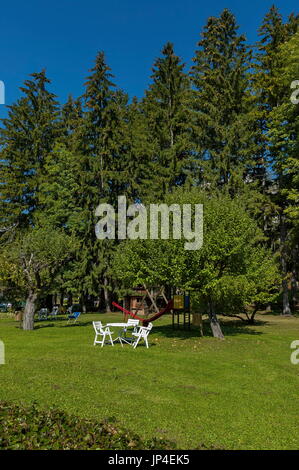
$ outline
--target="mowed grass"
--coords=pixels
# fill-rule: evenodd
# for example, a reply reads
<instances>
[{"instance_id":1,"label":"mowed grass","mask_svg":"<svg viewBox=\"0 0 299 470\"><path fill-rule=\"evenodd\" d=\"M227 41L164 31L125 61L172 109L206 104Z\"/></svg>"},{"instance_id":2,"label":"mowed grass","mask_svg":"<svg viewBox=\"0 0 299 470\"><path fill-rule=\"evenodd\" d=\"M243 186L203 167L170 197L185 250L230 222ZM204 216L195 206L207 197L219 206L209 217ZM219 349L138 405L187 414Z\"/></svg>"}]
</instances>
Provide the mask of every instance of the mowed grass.
<instances>
[{"instance_id":1,"label":"mowed grass","mask_svg":"<svg viewBox=\"0 0 299 470\"><path fill-rule=\"evenodd\" d=\"M52 405L82 417L102 418L114 416L128 428L145 438L156 436L166 438L176 442L177 447L182 449L195 448L200 445L228 449L299 449L299 366L290 363L290 343L299 338L299 319L267 315L258 317L258 325L248 326L223 319L223 329L227 339L223 341L211 338L208 324L204 324L206 337L200 338L197 329L186 332L172 330L170 315L156 321L149 339L151 345L148 351L143 345L134 350L129 346L93 346L94 335L91 322L98 319L103 322L122 321L122 315L115 314L82 314L78 324L69 326L61 319L36 323L36 329L31 332L22 331L14 320L0 319L0 339L5 343L6 365L0 365L0 399L27 404L35 401L42 409Z\"/></svg>"}]
</instances>

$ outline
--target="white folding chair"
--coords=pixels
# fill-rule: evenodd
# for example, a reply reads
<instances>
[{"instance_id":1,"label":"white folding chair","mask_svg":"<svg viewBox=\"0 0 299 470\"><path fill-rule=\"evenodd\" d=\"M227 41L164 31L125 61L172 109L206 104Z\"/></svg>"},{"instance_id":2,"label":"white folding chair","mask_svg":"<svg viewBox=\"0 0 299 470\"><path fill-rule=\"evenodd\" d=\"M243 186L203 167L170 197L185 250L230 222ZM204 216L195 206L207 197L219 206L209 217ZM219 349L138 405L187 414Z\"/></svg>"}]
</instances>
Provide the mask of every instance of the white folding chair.
<instances>
[{"instance_id":1,"label":"white folding chair","mask_svg":"<svg viewBox=\"0 0 299 470\"><path fill-rule=\"evenodd\" d=\"M145 343L147 348L149 347L148 342L148 336L152 328L152 323L149 323L147 327L142 326L140 327L139 328L137 332L131 334L136 338L132 345L134 349L136 348L140 340L143 339Z\"/></svg>"},{"instance_id":2,"label":"white folding chair","mask_svg":"<svg viewBox=\"0 0 299 470\"><path fill-rule=\"evenodd\" d=\"M134 340L133 336L131 336L127 337L126 335L128 328L133 327L133 331L132 334L137 332L137 328L139 324L139 320L137 319L128 319L126 327L123 328L121 336L119 338L120 341L123 346L122 342L124 342L128 344L131 344L133 341Z\"/></svg>"},{"instance_id":3,"label":"white folding chair","mask_svg":"<svg viewBox=\"0 0 299 470\"><path fill-rule=\"evenodd\" d=\"M120 341L124 341L126 343L130 344L134 340L133 336L127 336L127 333L128 329L133 327L133 331L131 332L130 330L130 333L137 333L137 328L139 324L139 320L136 320L132 318L129 318L127 322L127 326L122 330L122 334L120 340Z\"/></svg>"},{"instance_id":4,"label":"white folding chair","mask_svg":"<svg viewBox=\"0 0 299 470\"><path fill-rule=\"evenodd\" d=\"M95 321L94 320L93 325L95 331L95 335L94 344L95 345L100 343L102 348L105 343L105 340L107 336L108 336L110 344L111 343L113 347L114 345L113 340L111 335L113 334L108 326L103 326L101 321ZM97 340L99 335L102 339L101 341Z\"/></svg>"},{"instance_id":5,"label":"white folding chair","mask_svg":"<svg viewBox=\"0 0 299 470\"><path fill-rule=\"evenodd\" d=\"M51 312L50 313L51 316L57 316L59 313L59 306L53 306L53 308Z\"/></svg>"},{"instance_id":6,"label":"white folding chair","mask_svg":"<svg viewBox=\"0 0 299 470\"><path fill-rule=\"evenodd\" d=\"M137 327L139 324L139 320L137 319L128 319L127 323L127 327L134 327L134 330L132 331L136 332L137 331Z\"/></svg>"}]
</instances>

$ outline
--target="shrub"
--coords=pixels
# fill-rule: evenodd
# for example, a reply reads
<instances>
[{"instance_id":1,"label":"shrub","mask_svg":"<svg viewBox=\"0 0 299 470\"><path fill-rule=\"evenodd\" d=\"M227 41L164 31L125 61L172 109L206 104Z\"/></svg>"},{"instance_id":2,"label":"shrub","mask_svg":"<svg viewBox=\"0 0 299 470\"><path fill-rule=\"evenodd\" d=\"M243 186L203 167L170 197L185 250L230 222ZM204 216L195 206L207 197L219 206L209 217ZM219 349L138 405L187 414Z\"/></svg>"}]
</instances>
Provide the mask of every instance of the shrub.
<instances>
[{"instance_id":1,"label":"shrub","mask_svg":"<svg viewBox=\"0 0 299 470\"><path fill-rule=\"evenodd\" d=\"M26 407L6 402L0 401L0 450L7 450L111 450L116 450L173 449L176 445L165 440L153 438L148 440L143 440L137 435L121 427L114 418L107 419L100 422L91 419L81 418L70 415L65 412L52 407L47 410L40 410L35 404Z\"/></svg>"}]
</instances>

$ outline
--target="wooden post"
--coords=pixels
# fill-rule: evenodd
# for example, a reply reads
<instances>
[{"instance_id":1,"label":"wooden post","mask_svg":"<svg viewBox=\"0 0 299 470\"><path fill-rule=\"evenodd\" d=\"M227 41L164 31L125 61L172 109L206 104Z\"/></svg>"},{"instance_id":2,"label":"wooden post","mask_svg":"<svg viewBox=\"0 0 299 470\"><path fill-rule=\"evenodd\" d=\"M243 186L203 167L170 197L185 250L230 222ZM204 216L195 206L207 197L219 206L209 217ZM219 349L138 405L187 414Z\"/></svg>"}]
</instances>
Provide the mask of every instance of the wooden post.
<instances>
[{"instance_id":1,"label":"wooden post","mask_svg":"<svg viewBox=\"0 0 299 470\"><path fill-rule=\"evenodd\" d=\"M200 334L202 337L203 335L203 327L202 314L198 312L194 313L193 314L193 325L195 326L199 326Z\"/></svg>"},{"instance_id":2,"label":"wooden post","mask_svg":"<svg viewBox=\"0 0 299 470\"><path fill-rule=\"evenodd\" d=\"M164 287L162 287L160 293L161 291L161 294L167 305L168 301L168 300L166 296L164 291Z\"/></svg>"},{"instance_id":3,"label":"wooden post","mask_svg":"<svg viewBox=\"0 0 299 470\"><path fill-rule=\"evenodd\" d=\"M151 301L154 308L157 313L159 312L159 310L157 306L153 297L147 288L145 284L144 283L144 287Z\"/></svg>"}]
</instances>

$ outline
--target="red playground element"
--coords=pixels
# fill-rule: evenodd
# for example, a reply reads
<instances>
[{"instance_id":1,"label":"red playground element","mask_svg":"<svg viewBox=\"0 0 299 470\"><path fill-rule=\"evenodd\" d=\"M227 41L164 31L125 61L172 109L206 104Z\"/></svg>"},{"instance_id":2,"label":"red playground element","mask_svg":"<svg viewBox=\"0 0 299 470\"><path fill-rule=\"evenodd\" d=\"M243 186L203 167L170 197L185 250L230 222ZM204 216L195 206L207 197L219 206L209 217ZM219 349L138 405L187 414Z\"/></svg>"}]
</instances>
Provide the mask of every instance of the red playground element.
<instances>
[{"instance_id":1,"label":"red playground element","mask_svg":"<svg viewBox=\"0 0 299 470\"><path fill-rule=\"evenodd\" d=\"M142 325L147 326L149 323L154 321L163 315L169 312L173 307L173 300L171 299L166 306L166 307L149 318L142 318L138 316L126 309L122 307L118 304L116 302L112 302L113 305L126 314L129 315L134 318L139 320L144 324Z\"/></svg>"}]
</instances>

